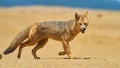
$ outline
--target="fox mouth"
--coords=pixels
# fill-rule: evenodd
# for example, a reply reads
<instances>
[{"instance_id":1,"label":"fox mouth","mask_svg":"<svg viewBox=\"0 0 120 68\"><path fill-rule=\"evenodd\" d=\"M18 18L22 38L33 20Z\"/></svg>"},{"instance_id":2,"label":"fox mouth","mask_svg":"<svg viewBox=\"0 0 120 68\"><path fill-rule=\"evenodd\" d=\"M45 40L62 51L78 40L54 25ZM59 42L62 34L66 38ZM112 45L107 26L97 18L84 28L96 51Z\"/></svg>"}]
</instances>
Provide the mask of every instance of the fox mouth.
<instances>
[{"instance_id":1,"label":"fox mouth","mask_svg":"<svg viewBox=\"0 0 120 68\"><path fill-rule=\"evenodd\" d=\"M83 30L80 31L83 33L85 33L85 31Z\"/></svg>"},{"instance_id":2,"label":"fox mouth","mask_svg":"<svg viewBox=\"0 0 120 68\"><path fill-rule=\"evenodd\" d=\"M81 29L79 30L83 33L85 33L85 29Z\"/></svg>"}]
</instances>

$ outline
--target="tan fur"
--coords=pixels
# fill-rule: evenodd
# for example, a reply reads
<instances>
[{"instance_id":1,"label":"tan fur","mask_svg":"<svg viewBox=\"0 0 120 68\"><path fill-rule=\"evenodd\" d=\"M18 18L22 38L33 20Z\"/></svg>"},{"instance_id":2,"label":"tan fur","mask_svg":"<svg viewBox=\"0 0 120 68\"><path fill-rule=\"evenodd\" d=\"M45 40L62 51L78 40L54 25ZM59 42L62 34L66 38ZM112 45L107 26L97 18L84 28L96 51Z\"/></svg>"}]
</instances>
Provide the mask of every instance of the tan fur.
<instances>
[{"instance_id":1,"label":"tan fur","mask_svg":"<svg viewBox=\"0 0 120 68\"><path fill-rule=\"evenodd\" d=\"M74 39L75 36L80 32L84 33L88 25L88 20L87 15L88 17L88 12L86 12L82 15L77 14L79 13L75 13L75 19L74 19L67 21L54 21L46 22L36 23L32 25L29 26L29 34L28 32L26 36L25 34L26 41L25 39L22 39L23 42L19 43L19 46L18 44L13 46L13 45L8 47L4 52L4 54L7 54L15 50L16 48L13 47L21 46L19 48L17 57L20 58L21 56L22 49L27 46L35 45L37 42L37 44L32 50L32 55L33 55L35 59L40 59L40 57L37 57L36 52L36 51L44 46L47 42L49 38L53 39L54 40L61 41L63 46L64 51L60 52L59 51L59 55L63 55L68 54L66 55L70 58L74 58L71 55L70 47L69 46L69 42ZM24 37L24 34L23 35Z\"/></svg>"}]
</instances>

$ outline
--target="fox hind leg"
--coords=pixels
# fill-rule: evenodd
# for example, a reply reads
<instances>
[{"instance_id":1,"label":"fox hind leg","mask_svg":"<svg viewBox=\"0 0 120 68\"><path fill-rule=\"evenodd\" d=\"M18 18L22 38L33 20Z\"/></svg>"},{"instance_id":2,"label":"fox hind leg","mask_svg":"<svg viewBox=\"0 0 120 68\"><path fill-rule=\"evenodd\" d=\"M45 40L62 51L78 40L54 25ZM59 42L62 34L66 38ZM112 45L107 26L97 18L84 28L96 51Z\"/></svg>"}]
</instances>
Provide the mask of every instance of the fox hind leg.
<instances>
[{"instance_id":1,"label":"fox hind leg","mask_svg":"<svg viewBox=\"0 0 120 68\"><path fill-rule=\"evenodd\" d=\"M21 56L21 52L23 48L24 47L28 46L30 42L30 41L27 40L27 41L21 44L19 48L17 58L20 58Z\"/></svg>"},{"instance_id":2,"label":"fox hind leg","mask_svg":"<svg viewBox=\"0 0 120 68\"><path fill-rule=\"evenodd\" d=\"M28 40L21 44L19 48L17 57L20 58L21 56L22 49L27 46L30 46L35 44L40 40L32 40L28 39Z\"/></svg>"},{"instance_id":3,"label":"fox hind leg","mask_svg":"<svg viewBox=\"0 0 120 68\"><path fill-rule=\"evenodd\" d=\"M43 48L46 43L47 43L48 39L49 38L45 38L45 39L40 40L36 46L32 49L32 55L33 55L35 59L40 59L40 57L37 57L36 52L38 49Z\"/></svg>"},{"instance_id":4,"label":"fox hind leg","mask_svg":"<svg viewBox=\"0 0 120 68\"><path fill-rule=\"evenodd\" d=\"M21 56L22 49L27 46L30 46L35 44L39 42L44 36L43 35L38 33L38 28L37 30L38 27L36 26L38 25L34 26L30 29L29 34L29 36L27 40L20 45L17 57L20 58Z\"/></svg>"}]
</instances>

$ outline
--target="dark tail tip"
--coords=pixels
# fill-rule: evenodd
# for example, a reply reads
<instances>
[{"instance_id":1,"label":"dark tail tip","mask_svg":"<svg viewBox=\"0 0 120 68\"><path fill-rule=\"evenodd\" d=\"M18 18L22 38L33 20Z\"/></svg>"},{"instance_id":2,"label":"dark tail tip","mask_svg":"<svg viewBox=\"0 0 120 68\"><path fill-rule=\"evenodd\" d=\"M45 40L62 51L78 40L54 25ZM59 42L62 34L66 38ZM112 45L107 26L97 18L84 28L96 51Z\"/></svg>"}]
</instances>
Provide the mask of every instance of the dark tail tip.
<instances>
[{"instance_id":1,"label":"dark tail tip","mask_svg":"<svg viewBox=\"0 0 120 68\"><path fill-rule=\"evenodd\" d=\"M14 51L10 49L7 49L2 53L6 55Z\"/></svg>"},{"instance_id":2,"label":"dark tail tip","mask_svg":"<svg viewBox=\"0 0 120 68\"><path fill-rule=\"evenodd\" d=\"M0 59L2 59L2 55L0 53Z\"/></svg>"}]
</instances>

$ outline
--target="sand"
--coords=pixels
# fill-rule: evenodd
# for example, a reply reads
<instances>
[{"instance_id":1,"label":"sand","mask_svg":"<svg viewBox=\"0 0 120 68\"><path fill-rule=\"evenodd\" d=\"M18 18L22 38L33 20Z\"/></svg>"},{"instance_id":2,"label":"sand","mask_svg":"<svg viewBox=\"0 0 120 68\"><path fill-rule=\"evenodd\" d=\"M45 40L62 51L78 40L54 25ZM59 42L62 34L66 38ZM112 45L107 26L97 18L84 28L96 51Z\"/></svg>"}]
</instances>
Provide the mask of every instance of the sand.
<instances>
[{"instance_id":1,"label":"sand","mask_svg":"<svg viewBox=\"0 0 120 68\"><path fill-rule=\"evenodd\" d=\"M16 54L17 56L18 48L12 53L8 55L3 55L2 59L0 61L0 68L46 68L120 68L120 11L100 10L83 9L79 9L63 7L55 7L35 6L31 6L29 7L22 7L2 8L1 6L0 11L0 53L2 53L9 45L16 34L23 30L28 26L31 24L38 22L49 21L58 20L56 21L63 20L69 20L74 18L74 13L77 12L80 14L82 14L87 10L89 13L89 25L85 33L86 34L83 34L81 33L76 36L74 40L70 42L70 45L73 57L74 56L79 58L75 59L64 59L68 57L66 56L58 56L58 53L63 50L61 43L61 42L56 41L49 39L49 41L44 48L43 48L38 51L37 50L37 55L41 57L41 59L37 60L34 59L31 53L32 48L34 48L34 46L24 48L22 52L22 56L21 59L17 59Z\"/></svg>"}]
</instances>

